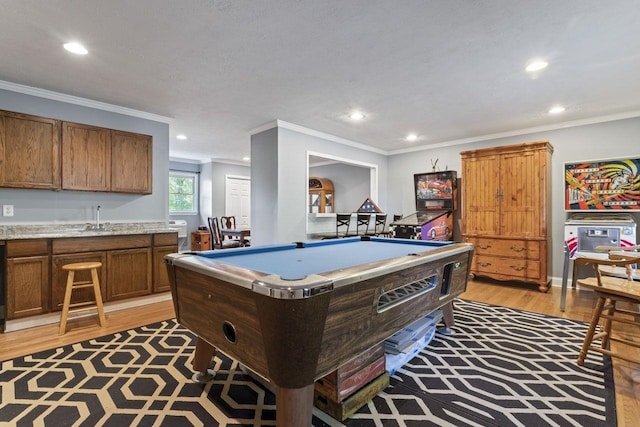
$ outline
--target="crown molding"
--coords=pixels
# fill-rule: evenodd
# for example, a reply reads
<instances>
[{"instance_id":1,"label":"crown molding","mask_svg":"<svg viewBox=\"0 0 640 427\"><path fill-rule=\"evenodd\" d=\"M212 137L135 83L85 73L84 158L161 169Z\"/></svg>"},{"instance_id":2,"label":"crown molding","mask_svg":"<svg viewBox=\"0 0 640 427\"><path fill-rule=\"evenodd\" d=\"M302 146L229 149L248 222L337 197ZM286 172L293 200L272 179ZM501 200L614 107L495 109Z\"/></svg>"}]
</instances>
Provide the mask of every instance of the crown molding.
<instances>
[{"instance_id":1,"label":"crown molding","mask_svg":"<svg viewBox=\"0 0 640 427\"><path fill-rule=\"evenodd\" d=\"M274 128L281 128L291 130L300 133L334 142L367 151L388 156L388 151L366 145L327 133L311 129L305 127L281 120L274 120L276 121L269 122L249 131L249 135L253 135Z\"/></svg>"},{"instance_id":2,"label":"crown molding","mask_svg":"<svg viewBox=\"0 0 640 427\"><path fill-rule=\"evenodd\" d=\"M169 160L171 162L175 162L191 164L202 164L207 162L199 159L186 158L178 157L171 157L170 155Z\"/></svg>"},{"instance_id":3,"label":"crown molding","mask_svg":"<svg viewBox=\"0 0 640 427\"><path fill-rule=\"evenodd\" d=\"M52 91L0 80L0 89L11 91L24 94L38 97L62 102L121 114L165 123L170 123L174 120L172 118L155 114L133 109L84 98Z\"/></svg>"},{"instance_id":4,"label":"crown molding","mask_svg":"<svg viewBox=\"0 0 640 427\"><path fill-rule=\"evenodd\" d=\"M485 141L489 140L529 134L588 125L640 117L640 111L632 111L611 115L563 122L550 125L546 125L521 129L513 131L503 132L473 137L447 141L431 144L389 151L388 155L402 154L439 148Z\"/></svg>"},{"instance_id":5,"label":"crown molding","mask_svg":"<svg viewBox=\"0 0 640 427\"><path fill-rule=\"evenodd\" d=\"M362 150L384 155L388 155L388 151L373 147L323 132L311 129L281 120L277 120L278 127L284 128L308 135L324 139L341 144L357 148Z\"/></svg>"}]
</instances>

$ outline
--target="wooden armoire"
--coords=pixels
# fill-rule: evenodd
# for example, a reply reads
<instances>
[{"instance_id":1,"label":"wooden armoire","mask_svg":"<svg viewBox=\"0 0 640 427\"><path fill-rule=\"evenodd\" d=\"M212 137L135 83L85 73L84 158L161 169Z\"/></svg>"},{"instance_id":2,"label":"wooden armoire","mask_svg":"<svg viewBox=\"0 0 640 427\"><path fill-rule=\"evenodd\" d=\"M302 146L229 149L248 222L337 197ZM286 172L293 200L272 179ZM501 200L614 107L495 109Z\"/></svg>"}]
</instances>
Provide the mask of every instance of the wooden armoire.
<instances>
[{"instance_id":1,"label":"wooden armoire","mask_svg":"<svg viewBox=\"0 0 640 427\"><path fill-rule=\"evenodd\" d=\"M536 283L541 292L547 292L549 283L551 244L550 216L551 212L551 156L554 149L547 140L527 143L462 152L462 240L475 245L475 253L471 270L473 274L495 279Z\"/></svg>"}]
</instances>

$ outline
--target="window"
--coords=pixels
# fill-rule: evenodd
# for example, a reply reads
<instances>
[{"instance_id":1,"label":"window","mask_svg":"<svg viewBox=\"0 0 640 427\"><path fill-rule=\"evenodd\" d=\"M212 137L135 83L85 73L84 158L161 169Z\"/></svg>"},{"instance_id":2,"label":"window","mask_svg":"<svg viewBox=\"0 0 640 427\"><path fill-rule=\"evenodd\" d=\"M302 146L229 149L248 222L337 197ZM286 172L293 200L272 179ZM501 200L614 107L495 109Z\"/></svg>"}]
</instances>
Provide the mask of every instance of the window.
<instances>
[{"instance_id":1,"label":"window","mask_svg":"<svg viewBox=\"0 0 640 427\"><path fill-rule=\"evenodd\" d=\"M198 176L196 173L186 172L170 171L169 180L169 211L171 215L184 214L198 214Z\"/></svg>"}]
</instances>

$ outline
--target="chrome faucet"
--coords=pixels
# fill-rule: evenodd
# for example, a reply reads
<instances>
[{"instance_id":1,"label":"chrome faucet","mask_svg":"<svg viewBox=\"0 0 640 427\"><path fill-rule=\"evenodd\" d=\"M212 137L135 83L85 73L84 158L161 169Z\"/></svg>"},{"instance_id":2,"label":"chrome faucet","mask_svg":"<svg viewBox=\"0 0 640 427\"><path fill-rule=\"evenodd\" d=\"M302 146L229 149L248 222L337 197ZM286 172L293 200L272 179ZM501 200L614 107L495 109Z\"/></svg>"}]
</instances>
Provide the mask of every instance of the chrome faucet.
<instances>
[{"instance_id":1,"label":"chrome faucet","mask_svg":"<svg viewBox=\"0 0 640 427\"><path fill-rule=\"evenodd\" d=\"M95 223L86 223L85 228L85 230L90 231L100 231L105 230L106 232L108 225L109 227L109 223L101 224L100 221L100 210L101 206L99 204L96 209L96 212Z\"/></svg>"}]
</instances>

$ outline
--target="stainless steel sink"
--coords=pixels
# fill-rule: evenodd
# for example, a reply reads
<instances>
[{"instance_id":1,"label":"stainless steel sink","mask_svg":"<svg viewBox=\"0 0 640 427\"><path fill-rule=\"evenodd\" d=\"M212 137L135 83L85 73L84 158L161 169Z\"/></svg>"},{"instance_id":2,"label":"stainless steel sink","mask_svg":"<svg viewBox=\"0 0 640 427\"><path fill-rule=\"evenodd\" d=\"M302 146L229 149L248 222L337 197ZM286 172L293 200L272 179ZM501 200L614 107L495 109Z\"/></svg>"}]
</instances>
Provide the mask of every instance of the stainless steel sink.
<instances>
[{"instance_id":1,"label":"stainless steel sink","mask_svg":"<svg viewBox=\"0 0 640 427\"><path fill-rule=\"evenodd\" d=\"M86 223L84 228L83 231L98 232L107 232L112 231L109 223L102 224L98 225L89 223Z\"/></svg>"}]
</instances>

